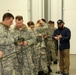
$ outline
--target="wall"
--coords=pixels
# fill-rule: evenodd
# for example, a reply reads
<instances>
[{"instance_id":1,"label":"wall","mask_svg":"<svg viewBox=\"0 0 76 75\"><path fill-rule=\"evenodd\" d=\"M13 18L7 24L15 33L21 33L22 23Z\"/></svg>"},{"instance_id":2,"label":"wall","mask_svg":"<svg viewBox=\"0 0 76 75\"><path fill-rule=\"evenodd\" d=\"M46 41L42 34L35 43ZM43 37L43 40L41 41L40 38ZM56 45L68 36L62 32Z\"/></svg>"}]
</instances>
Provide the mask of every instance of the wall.
<instances>
[{"instance_id":1,"label":"wall","mask_svg":"<svg viewBox=\"0 0 76 75\"><path fill-rule=\"evenodd\" d=\"M75 51L76 47L75 44L76 42L75 37L76 39L75 35L76 35L75 31L76 33L76 27L75 29L76 21L76 9L75 11L76 7L76 0L48 0L48 8L44 8L44 0L0 0L0 22L2 19L2 15L6 12L11 12L14 16L18 15L22 15L24 19L24 22L25 24L30 20L34 21L36 23L37 20L43 18L44 18L46 9L48 9L48 14L47 12L48 16L48 20L50 20L50 19L54 21L55 21L55 26L57 27L56 23L58 19L61 19L62 17L63 16L63 20L65 21L65 27L66 25L69 29L70 27L72 37L71 35L71 52L70 50L71 54L76 54L76 49ZM64 6L62 9L62 1L64 1ZM63 9L63 12L62 11ZM63 15L62 14L63 13Z\"/></svg>"},{"instance_id":2,"label":"wall","mask_svg":"<svg viewBox=\"0 0 76 75\"><path fill-rule=\"evenodd\" d=\"M14 16L18 15L22 15L24 18L24 23L28 22L30 20L34 21L36 23L38 19L44 18L44 0L0 0L0 22L2 19L2 15L6 12L11 12Z\"/></svg>"},{"instance_id":3,"label":"wall","mask_svg":"<svg viewBox=\"0 0 76 75\"><path fill-rule=\"evenodd\" d=\"M37 20L38 20L44 17L43 14L44 14L43 10L44 12L43 6L44 6L43 2L44 4L44 0L32 0L32 19L36 24Z\"/></svg>"},{"instance_id":4,"label":"wall","mask_svg":"<svg viewBox=\"0 0 76 75\"><path fill-rule=\"evenodd\" d=\"M62 18L62 0L51 0L51 20L55 21L55 25L57 21L57 20Z\"/></svg>"},{"instance_id":5,"label":"wall","mask_svg":"<svg viewBox=\"0 0 76 75\"><path fill-rule=\"evenodd\" d=\"M75 29L76 25L76 0L64 0L64 9L63 7L64 12L62 13L64 13L64 17L65 25L66 26L69 28L70 28L71 32L71 39L70 43L71 41L71 46L70 53L72 54L76 54L76 27Z\"/></svg>"},{"instance_id":6,"label":"wall","mask_svg":"<svg viewBox=\"0 0 76 75\"><path fill-rule=\"evenodd\" d=\"M27 5L27 0L0 0L0 21L2 21L2 15L6 12L11 12L14 16L18 15L22 15L24 19L24 23L26 23L28 19Z\"/></svg>"}]
</instances>

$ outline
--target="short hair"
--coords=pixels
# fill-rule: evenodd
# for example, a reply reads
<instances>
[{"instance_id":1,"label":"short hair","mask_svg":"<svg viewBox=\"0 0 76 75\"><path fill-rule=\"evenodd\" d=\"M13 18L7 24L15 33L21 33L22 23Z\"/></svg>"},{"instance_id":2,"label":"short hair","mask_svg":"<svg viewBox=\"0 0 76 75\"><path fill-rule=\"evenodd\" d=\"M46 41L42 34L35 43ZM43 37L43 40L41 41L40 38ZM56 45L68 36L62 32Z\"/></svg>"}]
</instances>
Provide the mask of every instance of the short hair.
<instances>
[{"instance_id":1,"label":"short hair","mask_svg":"<svg viewBox=\"0 0 76 75\"><path fill-rule=\"evenodd\" d=\"M32 21L28 21L30 22L27 22L28 27L29 26L34 25L34 22Z\"/></svg>"},{"instance_id":2,"label":"short hair","mask_svg":"<svg viewBox=\"0 0 76 75\"><path fill-rule=\"evenodd\" d=\"M37 23L40 23L40 20L38 20Z\"/></svg>"},{"instance_id":3,"label":"short hair","mask_svg":"<svg viewBox=\"0 0 76 75\"><path fill-rule=\"evenodd\" d=\"M50 21L52 20L48 21L48 24L54 24L54 21Z\"/></svg>"},{"instance_id":4,"label":"short hair","mask_svg":"<svg viewBox=\"0 0 76 75\"><path fill-rule=\"evenodd\" d=\"M42 18L41 20L46 23L46 20Z\"/></svg>"},{"instance_id":5,"label":"short hair","mask_svg":"<svg viewBox=\"0 0 76 75\"><path fill-rule=\"evenodd\" d=\"M18 16L15 17L15 19L21 21L19 20L23 20L23 17L18 15Z\"/></svg>"},{"instance_id":6,"label":"short hair","mask_svg":"<svg viewBox=\"0 0 76 75\"><path fill-rule=\"evenodd\" d=\"M7 18L8 19L13 18L14 20L14 16L10 13L5 13L3 16L2 21L3 21Z\"/></svg>"}]
</instances>

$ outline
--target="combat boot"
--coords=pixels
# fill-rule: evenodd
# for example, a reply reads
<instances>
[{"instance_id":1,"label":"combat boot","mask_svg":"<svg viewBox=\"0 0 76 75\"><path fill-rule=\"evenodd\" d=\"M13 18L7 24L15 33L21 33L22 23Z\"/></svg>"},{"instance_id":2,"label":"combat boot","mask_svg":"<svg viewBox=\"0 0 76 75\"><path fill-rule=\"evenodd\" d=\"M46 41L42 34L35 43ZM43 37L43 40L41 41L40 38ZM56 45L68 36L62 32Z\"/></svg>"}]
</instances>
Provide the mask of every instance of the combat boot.
<instances>
[{"instance_id":1,"label":"combat boot","mask_svg":"<svg viewBox=\"0 0 76 75\"><path fill-rule=\"evenodd\" d=\"M51 66L48 66L48 73L51 73L52 71L53 70L49 67Z\"/></svg>"},{"instance_id":2,"label":"combat boot","mask_svg":"<svg viewBox=\"0 0 76 75\"><path fill-rule=\"evenodd\" d=\"M38 75L45 75L44 71L40 71L39 70Z\"/></svg>"}]
</instances>

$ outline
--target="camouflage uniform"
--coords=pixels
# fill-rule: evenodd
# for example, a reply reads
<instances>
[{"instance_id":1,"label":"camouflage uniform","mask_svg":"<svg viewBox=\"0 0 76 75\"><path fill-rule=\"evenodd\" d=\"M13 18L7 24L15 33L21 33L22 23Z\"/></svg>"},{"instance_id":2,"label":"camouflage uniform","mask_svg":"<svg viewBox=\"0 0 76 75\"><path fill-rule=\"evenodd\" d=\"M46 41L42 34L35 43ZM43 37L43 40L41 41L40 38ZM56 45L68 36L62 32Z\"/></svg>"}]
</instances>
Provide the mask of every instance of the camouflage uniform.
<instances>
[{"instance_id":1,"label":"camouflage uniform","mask_svg":"<svg viewBox=\"0 0 76 75\"><path fill-rule=\"evenodd\" d=\"M35 65L34 70L34 75L38 75L38 69L39 63L38 65L39 55L39 49L38 51L37 47L38 49L36 39L37 33L34 27L33 31L31 28L28 28L29 31L33 37L35 41L35 42L32 46L32 55L33 53L32 57L34 65Z\"/></svg>"},{"instance_id":2,"label":"camouflage uniform","mask_svg":"<svg viewBox=\"0 0 76 75\"><path fill-rule=\"evenodd\" d=\"M50 69L51 62L51 58L50 60L51 56L51 49L50 51L51 47L50 44L51 44L50 40L51 38L49 34L52 34L50 33L52 32L49 33L49 28L47 24L45 23L43 23L44 29L43 34L44 32L43 37L44 37L44 41L46 48L45 49L47 62L48 72L49 75L51 71L52 73L51 67Z\"/></svg>"},{"instance_id":3,"label":"camouflage uniform","mask_svg":"<svg viewBox=\"0 0 76 75\"><path fill-rule=\"evenodd\" d=\"M9 28L5 27L1 22L0 24L0 50L4 53L3 57L5 58L2 58L1 65L1 73L2 71L1 75L12 75L13 69L13 59L15 55L9 56L10 55L12 55L10 54L14 52L14 40L11 33L10 34ZM10 57L5 56L7 55Z\"/></svg>"},{"instance_id":4,"label":"camouflage uniform","mask_svg":"<svg viewBox=\"0 0 76 75\"><path fill-rule=\"evenodd\" d=\"M35 75L33 74L34 65L32 61L32 49L31 46L34 41L33 41L33 39L30 33L28 32L27 27L24 24L21 30L20 30L17 28L14 29L14 32L16 32L13 34L16 36L15 38L21 37L24 38L26 42L27 41L28 42L28 46L16 46L16 50L18 49L19 50L21 51L20 54L18 55L18 57L17 57L17 65L15 65L15 69L17 72L16 73L17 73L17 75L22 75L21 71L23 71L23 73L24 75ZM20 60L20 62L22 62L22 63L19 63L18 60ZM18 73L18 72L20 72ZM23 63L23 64L22 63ZM19 74L20 73L20 74Z\"/></svg>"},{"instance_id":5,"label":"camouflage uniform","mask_svg":"<svg viewBox=\"0 0 76 75\"><path fill-rule=\"evenodd\" d=\"M39 64L38 62L39 66L38 67L39 71L44 71L46 74L48 71L47 64L47 60L45 48L46 46L45 45L44 38L42 36L42 42L37 43L37 47L39 54L39 59L38 60ZM46 31L45 31L47 27L48 26L44 23L42 23L42 26L38 27L36 27L36 31L38 34L42 34L44 36L45 34L46 36Z\"/></svg>"},{"instance_id":6,"label":"camouflage uniform","mask_svg":"<svg viewBox=\"0 0 76 75\"><path fill-rule=\"evenodd\" d=\"M51 56L53 59L53 61L55 61L57 57L56 56L55 49L56 49L55 45L56 47L55 42L56 41L52 39L52 37L53 33L56 28L52 27L53 26L48 26L47 32L48 30L47 34L48 38L47 43L47 47L48 55L47 53L48 59L49 66L48 64L49 67L51 64Z\"/></svg>"}]
</instances>

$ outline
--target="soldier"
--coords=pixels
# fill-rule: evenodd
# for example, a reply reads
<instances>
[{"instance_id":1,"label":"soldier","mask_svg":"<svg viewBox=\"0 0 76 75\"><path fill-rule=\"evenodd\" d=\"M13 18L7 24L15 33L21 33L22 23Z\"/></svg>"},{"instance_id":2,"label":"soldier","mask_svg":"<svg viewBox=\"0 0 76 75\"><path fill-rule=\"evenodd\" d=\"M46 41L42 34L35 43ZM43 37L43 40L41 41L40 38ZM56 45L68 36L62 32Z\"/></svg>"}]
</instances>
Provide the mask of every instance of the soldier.
<instances>
[{"instance_id":1,"label":"soldier","mask_svg":"<svg viewBox=\"0 0 76 75\"><path fill-rule=\"evenodd\" d=\"M36 42L32 45L32 49L33 53L32 51L33 56L32 57L34 65L35 65L34 70L34 75L38 75L38 71L39 63L39 52L38 48L39 48L37 45L36 39L37 35L37 33L35 29L34 22L32 21L30 21L27 23L29 32L31 33L35 41Z\"/></svg>"},{"instance_id":2,"label":"soldier","mask_svg":"<svg viewBox=\"0 0 76 75\"><path fill-rule=\"evenodd\" d=\"M33 43L34 42L32 37L30 33L29 33L27 28L25 24L23 24L23 17L18 15L19 16L16 16L15 20L16 24L14 30L14 35L15 37L14 38L18 41L14 43L16 44L16 46L15 50L21 51L19 52L21 53L17 53L17 59L15 59L15 63L16 61L17 63L15 66L15 74L18 75L23 75L21 74L28 75L35 75L33 73L34 65L32 61L32 51L31 46Z\"/></svg>"},{"instance_id":3,"label":"soldier","mask_svg":"<svg viewBox=\"0 0 76 75\"><path fill-rule=\"evenodd\" d=\"M46 52L48 65L48 74L50 74L52 72L51 67L51 36L50 38L51 34L50 36L51 33L49 28L50 28L48 25L48 23L47 25L45 20L46 19L42 19L42 20L47 26L47 28L45 28L45 29L44 33L45 31L44 39L46 47Z\"/></svg>"},{"instance_id":4,"label":"soldier","mask_svg":"<svg viewBox=\"0 0 76 75\"><path fill-rule=\"evenodd\" d=\"M57 51L56 42L53 38L52 40L52 36L54 32L56 29L54 26L55 25L54 21L48 21L49 29L48 33L49 33L50 38L48 38L50 41L50 47L51 53L50 54L54 64L57 64L57 60L56 51Z\"/></svg>"},{"instance_id":5,"label":"soldier","mask_svg":"<svg viewBox=\"0 0 76 75\"><path fill-rule=\"evenodd\" d=\"M13 38L11 33L10 33L9 29L12 23L13 23L14 17L11 13L6 13L3 15L2 22L0 24L0 58L2 59L1 64L1 75L12 75L13 71L13 59L12 61L13 57L6 57L8 56L12 53L14 52L14 38Z\"/></svg>"},{"instance_id":6,"label":"soldier","mask_svg":"<svg viewBox=\"0 0 76 75\"><path fill-rule=\"evenodd\" d=\"M36 31L38 34L37 40L39 47L38 49L40 54L39 55L39 70L38 75L45 75L43 74L47 75L48 71L47 64L47 60L45 48L46 47L45 44L44 39L44 35L46 35L46 29L47 27L46 22L45 24L42 20L38 20L36 26Z\"/></svg>"}]
</instances>

